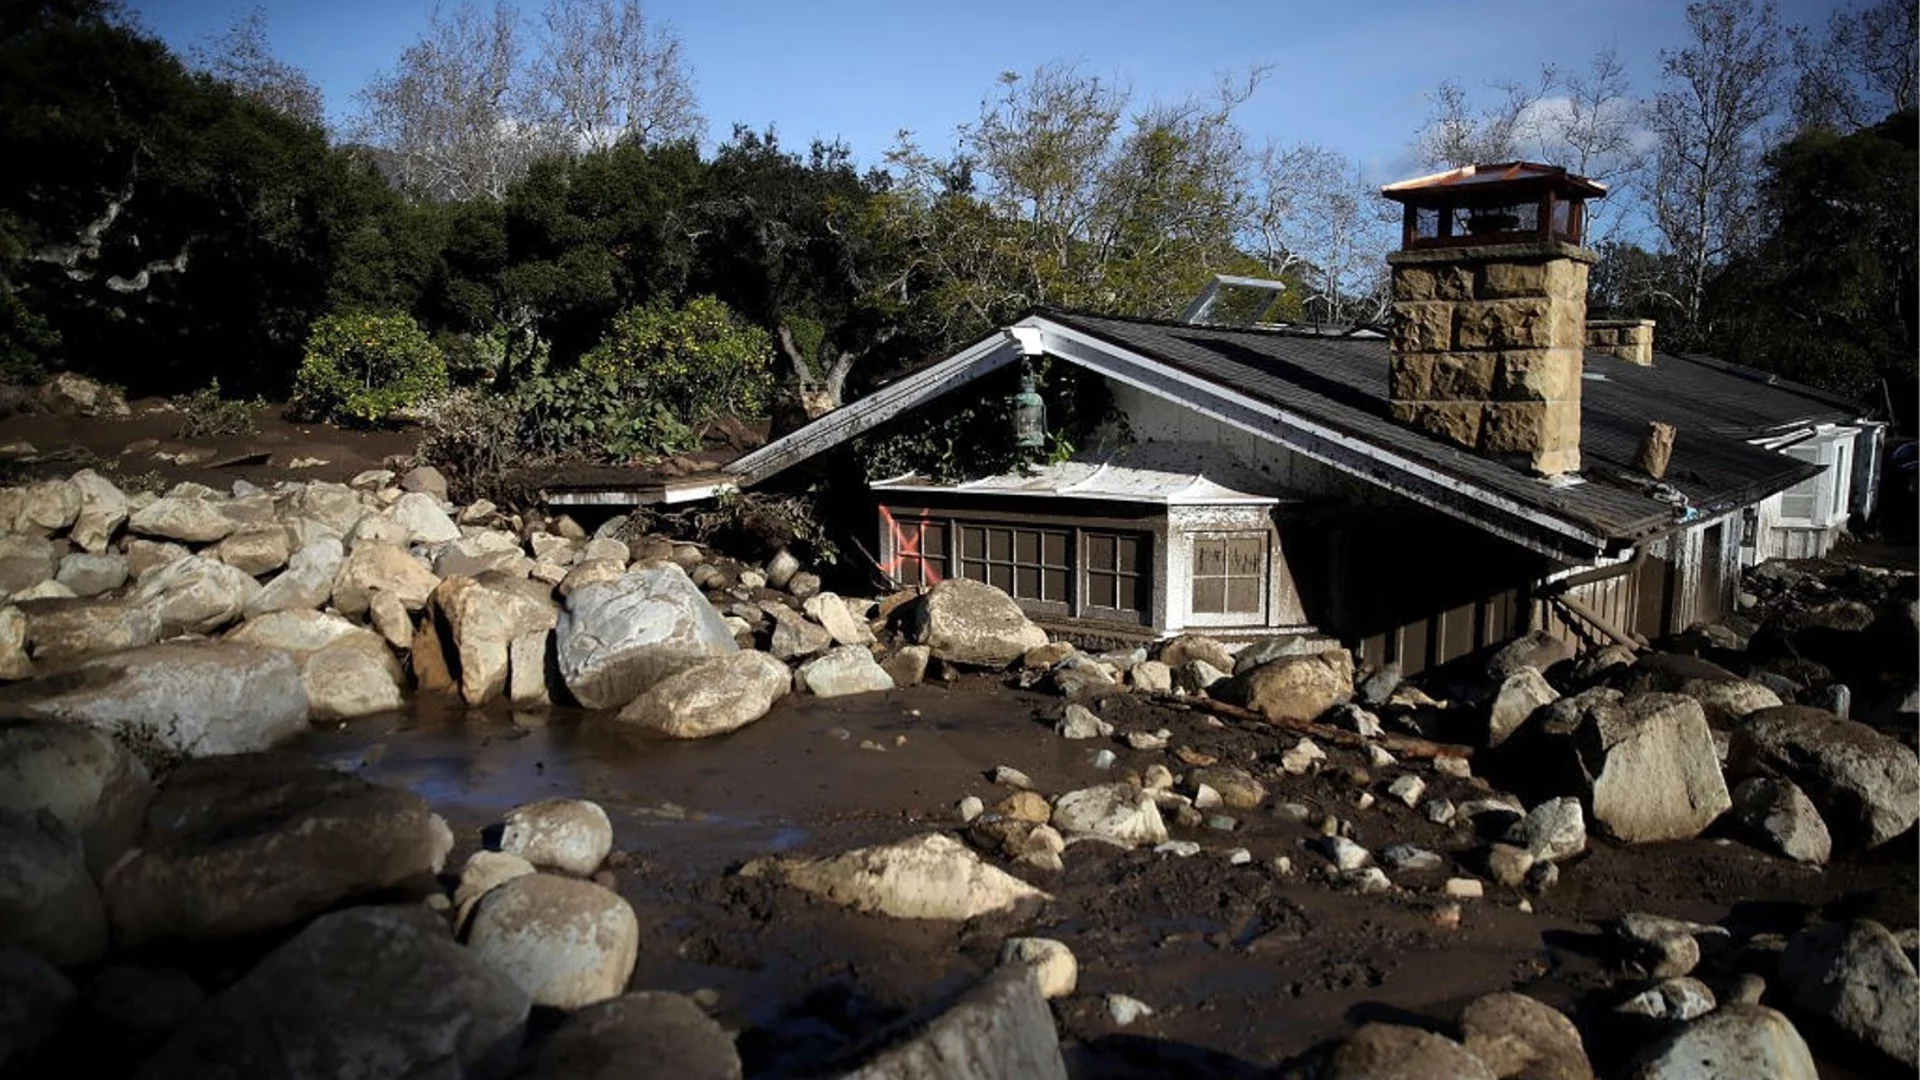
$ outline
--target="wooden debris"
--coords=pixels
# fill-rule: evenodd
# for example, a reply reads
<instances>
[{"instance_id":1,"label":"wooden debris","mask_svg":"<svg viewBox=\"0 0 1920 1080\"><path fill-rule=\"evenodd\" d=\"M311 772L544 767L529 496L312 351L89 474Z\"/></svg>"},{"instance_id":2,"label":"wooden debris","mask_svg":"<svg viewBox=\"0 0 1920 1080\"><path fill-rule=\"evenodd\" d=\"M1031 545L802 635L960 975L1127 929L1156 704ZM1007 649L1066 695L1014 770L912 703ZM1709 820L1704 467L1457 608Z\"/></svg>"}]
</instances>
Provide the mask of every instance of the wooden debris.
<instances>
[{"instance_id":1,"label":"wooden debris","mask_svg":"<svg viewBox=\"0 0 1920 1080\"><path fill-rule=\"evenodd\" d=\"M1355 733L1308 721L1272 720L1258 712L1198 695L1182 697L1156 694L1153 699L1160 703L1181 706L1243 723L1256 723L1304 735L1335 745L1362 749L1370 745L1378 745L1403 758L1431 759L1440 757L1466 759L1473 756L1473 748L1455 744L1440 743L1408 736L1386 735L1370 739Z\"/></svg>"}]
</instances>

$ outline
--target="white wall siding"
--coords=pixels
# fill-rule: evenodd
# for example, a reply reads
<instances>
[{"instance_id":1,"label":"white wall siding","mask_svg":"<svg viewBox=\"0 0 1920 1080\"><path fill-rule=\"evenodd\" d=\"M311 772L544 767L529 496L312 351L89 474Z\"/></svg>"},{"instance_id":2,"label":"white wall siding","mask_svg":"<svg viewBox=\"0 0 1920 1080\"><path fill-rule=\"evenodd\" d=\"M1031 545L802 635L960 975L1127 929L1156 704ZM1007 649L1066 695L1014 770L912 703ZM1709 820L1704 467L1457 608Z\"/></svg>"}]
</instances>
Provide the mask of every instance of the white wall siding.
<instances>
[{"instance_id":1,"label":"white wall siding","mask_svg":"<svg viewBox=\"0 0 1920 1080\"><path fill-rule=\"evenodd\" d=\"M1213 445L1227 451L1252 471L1273 481L1272 494L1335 495L1385 502L1392 498L1376 485L1366 483L1232 425L1226 424L1182 405L1112 379L1107 382L1116 408L1123 414L1136 441L1152 440Z\"/></svg>"}]
</instances>

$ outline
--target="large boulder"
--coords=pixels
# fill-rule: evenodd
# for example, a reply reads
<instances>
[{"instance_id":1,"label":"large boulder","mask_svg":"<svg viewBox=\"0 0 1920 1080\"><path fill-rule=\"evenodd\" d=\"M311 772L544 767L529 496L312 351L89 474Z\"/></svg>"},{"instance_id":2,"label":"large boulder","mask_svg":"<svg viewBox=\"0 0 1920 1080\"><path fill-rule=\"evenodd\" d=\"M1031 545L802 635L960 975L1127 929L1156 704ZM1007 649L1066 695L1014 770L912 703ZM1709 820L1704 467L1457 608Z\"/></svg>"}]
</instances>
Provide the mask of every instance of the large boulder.
<instances>
[{"instance_id":1,"label":"large boulder","mask_svg":"<svg viewBox=\"0 0 1920 1080\"><path fill-rule=\"evenodd\" d=\"M1822 1018L1857 1042L1898 1063L1908 1074L1920 1067L1920 979L1912 962L1886 927L1867 919L1823 924L1800 931L1791 940L1778 965L1779 982L1791 993L1792 1006L1798 1011Z\"/></svg>"},{"instance_id":2,"label":"large boulder","mask_svg":"<svg viewBox=\"0 0 1920 1080\"><path fill-rule=\"evenodd\" d=\"M1530 666L1519 666L1501 682L1489 704L1486 745L1490 748L1498 747L1539 709L1557 700L1560 696L1537 669Z\"/></svg>"},{"instance_id":3,"label":"large boulder","mask_svg":"<svg viewBox=\"0 0 1920 1080\"><path fill-rule=\"evenodd\" d=\"M773 603L766 606L766 612L773 622L768 651L776 659L787 661L809 657L822 652L833 646L833 637L826 629L781 604Z\"/></svg>"},{"instance_id":4,"label":"large boulder","mask_svg":"<svg viewBox=\"0 0 1920 1080\"><path fill-rule=\"evenodd\" d=\"M19 495L10 524L12 531L47 535L67 530L76 520L81 504L80 491L66 480L47 480L18 489Z\"/></svg>"},{"instance_id":5,"label":"large boulder","mask_svg":"<svg viewBox=\"0 0 1920 1080\"><path fill-rule=\"evenodd\" d=\"M54 580L71 590L76 597L95 596L121 587L129 577L129 566L126 557L117 553L91 554L77 551L62 558Z\"/></svg>"},{"instance_id":6,"label":"large boulder","mask_svg":"<svg viewBox=\"0 0 1920 1080\"><path fill-rule=\"evenodd\" d=\"M0 944L0 1075L33 1075L31 1063L34 1051L60 1031L78 995L75 986L58 969L38 954L15 946Z\"/></svg>"},{"instance_id":7,"label":"large boulder","mask_svg":"<svg viewBox=\"0 0 1920 1080\"><path fill-rule=\"evenodd\" d=\"M1465 1049L1483 1062L1497 1078L1523 1077L1527 1080L1593 1080L1594 1073L1578 1030L1565 1014L1530 997L1518 993L1498 992L1475 999L1462 1013L1459 1024Z\"/></svg>"},{"instance_id":8,"label":"large boulder","mask_svg":"<svg viewBox=\"0 0 1920 1080\"><path fill-rule=\"evenodd\" d=\"M516 1080L625 1080L637 1076L671 1077L675 1080L741 1080L742 1065L732 1036L687 996L661 991L640 991L604 1001L572 1013L542 1045L531 1067L519 1073Z\"/></svg>"},{"instance_id":9,"label":"large boulder","mask_svg":"<svg viewBox=\"0 0 1920 1080\"><path fill-rule=\"evenodd\" d=\"M1494 1072L1476 1056L1451 1039L1414 1027L1372 1021L1360 1027L1326 1055L1318 1080L1434 1080L1443 1076L1451 1080L1497 1080Z\"/></svg>"},{"instance_id":10,"label":"large boulder","mask_svg":"<svg viewBox=\"0 0 1920 1080\"><path fill-rule=\"evenodd\" d=\"M35 399L37 405L49 413L60 416L94 418L120 418L130 416L131 412L121 391L109 385L72 372L62 372L52 376L36 390Z\"/></svg>"},{"instance_id":11,"label":"large boulder","mask_svg":"<svg viewBox=\"0 0 1920 1080\"><path fill-rule=\"evenodd\" d=\"M1719 728L1724 728L1759 710L1779 706L1782 702L1776 691L1761 683L1749 680L1690 681L1682 691L1700 703L1710 724Z\"/></svg>"},{"instance_id":12,"label":"large boulder","mask_svg":"<svg viewBox=\"0 0 1920 1080\"><path fill-rule=\"evenodd\" d=\"M346 485L326 482L309 482L300 486L289 501L288 509L291 516L308 520L336 538L344 538L368 511L362 495ZM313 535L302 542L310 542L318 537Z\"/></svg>"},{"instance_id":13,"label":"large boulder","mask_svg":"<svg viewBox=\"0 0 1920 1080\"><path fill-rule=\"evenodd\" d=\"M241 936L290 925L351 901L438 871L451 841L422 798L408 791L373 785L358 777L292 756L257 754L188 761L173 772L153 800L138 850L106 880L106 898L116 942L128 946L166 939L207 940Z\"/></svg>"},{"instance_id":14,"label":"large boulder","mask_svg":"<svg viewBox=\"0 0 1920 1080\"><path fill-rule=\"evenodd\" d=\"M90 599L53 599L25 602L18 608L26 617L26 639L34 662L43 670L86 657L154 644L163 631L157 606L128 600L96 598Z\"/></svg>"},{"instance_id":15,"label":"large boulder","mask_svg":"<svg viewBox=\"0 0 1920 1080\"><path fill-rule=\"evenodd\" d=\"M847 600L832 592L821 592L805 600L803 606L807 615L828 631L834 642L843 646L858 646L870 644L875 640L873 632L864 620L854 615Z\"/></svg>"},{"instance_id":16,"label":"large boulder","mask_svg":"<svg viewBox=\"0 0 1920 1080\"><path fill-rule=\"evenodd\" d=\"M470 705L480 705L499 697L508 687L512 642L525 635L554 628L559 612L542 586L490 573L479 579L458 576L445 579L432 592L431 609L447 630L463 699Z\"/></svg>"},{"instance_id":17,"label":"large boulder","mask_svg":"<svg viewBox=\"0 0 1920 1080\"><path fill-rule=\"evenodd\" d=\"M1773 1009L1751 1004L1729 1003L1675 1030L1640 1051L1627 1075L1632 1080L1771 1080L1818 1080L1819 1074L1806 1043L1788 1019Z\"/></svg>"},{"instance_id":18,"label":"large boulder","mask_svg":"<svg viewBox=\"0 0 1920 1080\"><path fill-rule=\"evenodd\" d=\"M714 657L732 654L740 649L722 619L677 564L658 564L633 570L617 581L588 584L570 594L556 625L556 652L560 674L573 697L586 708L609 709L623 706L666 677Z\"/></svg>"},{"instance_id":19,"label":"large boulder","mask_svg":"<svg viewBox=\"0 0 1920 1080\"><path fill-rule=\"evenodd\" d=\"M419 491L410 491L401 495L390 510L391 518L405 530L409 543L428 545L448 542L461 538L460 529L442 508L438 499L434 495Z\"/></svg>"},{"instance_id":20,"label":"large boulder","mask_svg":"<svg viewBox=\"0 0 1920 1080\"><path fill-rule=\"evenodd\" d=\"M225 640L288 652L298 657L304 657L332 645L344 638L368 632L355 624L337 615L307 609L291 609L267 613L251 618L225 635Z\"/></svg>"},{"instance_id":21,"label":"large boulder","mask_svg":"<svg viewBox=\"0 0 1920 1080\"><path fill-rule=\"evenodd\" d=\"M360 616L368 611L373 591L386 591L399 599L408 611L420 611L440 582L435 573L401 547L384 542L364 542L357 545L346 558L333 585L333 604L341 613L350 616Z\"/></svg>"},{"instance_id":22,"label":"large boulder","mask_svg":"<svg viewBox=\"0 0 1920 1080\"><path fill-rule=\"evenodd\" d=\"M852 909L900 918L962 921L988 915L1030 910L1049 898L1047 894L981 860L970 848L943 834L932 833L893 843L816 859L767 858L748 863L740 872L748 876L767 876Z\"/></svg>"},{"instance_id":23,"label":"large boulder","mask_svg":"<svg viewBox=\"0 0 1920 1080\"><path fill-rule=\"evenodd\" d=\"M106 951L108 936L100 894L87 868L81 836L48 812L0 815L0 943L20 946L63 968L97 960Z\"/></svg>"},{"instance_id":24,"label":"large boulder","mask_svg":"<svg viewBox=\"0 0 1920 1080\"><path fill-rule=\"evenodd\" d=\"M327 603L345 559L345 549L337 537L323 536L300 547L289 557L286 569L275 577L246 605L245 614L249 620L274 611L316 609Z\"/></svg>"},{"instance_id":25,"label":"large boulder","mask_svg":"<svg viewBox=\"0 0 1920 1080\"><path fill-rule=\"evenodd\" d=\"M0 533L0 592L12 596L54 578L60 557L59 547L41 536Z\"/></svg>"},{"instance_id":26,"label":"large boulder","mask_svg":"<svg viewBox=\"0 0 1920 1080\"><path fill-rule=\"evenodd\" d=\"M864 646L842 645L803 663L794 673L794 680L814 696L826 698L885 691L895 689L895 681Z\"/></svg>"},{"instance_id":27,"label":"large boulder","mask_svg":"<svg viewBox=\"0 0 1920 1080\"><path fill-rule=\"evenodd\" d=\"M360 907L324 916L275 950L236 983L207 1003L182 1030L135 1074L141 1080L235 1080L267 1076L355 1077L367 1080L444 1077L502 1080L515 1065L530 1004L526 991L449 937L444 920L420 907Z\"/></svg>"},{"instance_id":28,"label":"large boulder","mask_svg":"<svg viewBox=\"0 0 1920 1080\"><path fill-rule=\"evenodd\" d=\"M1810 799L1792 782L1780 776L1753 776L1739 783L1732 791L1732 816L1750 840L1763 848L1797 861L1823 865L1831 856L1832 844L1829 830Z\"/></svg>"},{"instance_id":29,"label":"large boulder","mask_svg":"<svg viewBox=\"0 0 1920 1080\"><path fill-rule=\"evenodd\" d=\"M340 720L399 710L405 708L404 674L398 661L381 637L369 631L358 631L300 659L301 682L309 701L310 717L315 720Z\"/></svg>"},{"instance_id":30,"label":"large boulder","mask_svg":"<svg viewBox=\"0 0 1920 1080\"><path fill-rule=\"evenodd\" d=\"M286 653L223 641L179 641L152 645L89 659L64 671L0 689L0 718L45 719L83 723L112 735L149 761L263 750L307 729L308 704L296 661Z\"/></svg>"},{"instance_id":31,"label":"large boulder","mask_svg":"<svg viewBox=\"0 0 1920 1080\"><path fill-rule=\"evenodd\" d=\"M517 983L537 1005L573 1010L620 995L632 973L638 956L639 927L633 911L622 897L591 882L539 873L516 877L490 890L478 903L468 929L467 946L479 957Z\"/></svg>"},{"instance_id":32,"label":"large boulder","mask_svg":"<svg viewBox=\"0 0 1920 1080\"><path fill-rule=\"evenodd\" d=\"M131 596L132 602L147 604L153 608L164 631L210 633L239 620L263 587L245 571L199 556L189 556L156 570L141 581Z\"/></svg>"},{"instance_id":33,"label":"large boulder","mask_svg":"<svg viewBox=\"0 0 1920 1080\"><path fill-rule=\"evenodd\" d=\"M99 878L136 839L152 792L147 770L131 752L102 733L81 726L47 721L31 721L0 725L0 814L49 813L81 838L88 870Z\"/></svg>"},{"instance_id":34,"label":"large boulder","mask_svg":"<svg viewBox=\"0 0 1920 1080\"><path fill-rule=\"evenodd\" d=\"M1192 634L1182 634L1168 641L1160 648L1158 659L1171 670L1177 668L1191 660L1199 660L1207 663L1217 669L1230 672L1235 668L1237 658L1216 639L1202 635ZM1250 651L1260 646L1249 646Z\"/></svg>"},{"instance_id":35,"label":"large boulder","mask_svg":"<svg viewBox=\"0 0 1920 1080\"><path fill-rule=\"evenodd\" d=\"M765 653L744 651L708 660L660 680L621 710L618 721L674 738L699 738L733 731L765 716L775 702L786 694L794 681L784 664Z\"/></svg>"},{"instance_id":36,"label":"large boulder","mask_svg":"<svg viewBox=\"0 0 1920 1080\"><path fill-rule=\"evenodd\" d=\"M1251 668L1233 677L1223 695L1219 686L1213 692L1277 721L1312 721L1333 707L1351 699L1353 692L1353 665L1350 653L1343 649L1332 649L1309 655L1287 657Z\"/></svg>"},{"instance_id":37,"label":"large boulder","mask_svg":"<svg viewBox=\"0 0 1920 1080\"><path fill-rule=\"evenodd\" d=\"M238 522L226 514L221 501L190 495L163 497L133 512L127 523L130 532L143 536L194 544L213 543L224 538L238 527Z\"/></svg>"},{"instance_id":38,"label":"large boulder","mask_svg":"<svg viewBox=\"0 0 1920 1080\"><path fill-rule=\"evenodd\" d=\"M1792 780L1819 806L1836 843L1870 848L1908 831L1920 817L1920 760L1908 747L1868 726L1809 706L1783 706L1754 712L1734 727L1729 766L1737 774L1764 767Z\"/></svg>"},{"instance_id":39,"label":"large boulder","mask_svg":"<svg viewBox=\"0 0 1920 1080\"><path fill-rule=\"evenodd\" d=\"M1537 629L1517 638L1498 649L1489 659L1486 670L1489 680L1496 683L1504 681L1523 668L1529 668L1542 675L1561 662L1572 658L1575 654L1574 645L1569 641Z\"/></svg>"},{"instance_id":40,"label":"large boulder","mask_svg":"<svg viewBox=\"0 0 1920 1080\"><path fill-rule=\"evenodd\" d=\"M1014 964L996 968L933 1018L913 1027L862 1066L846 1074L843 1080L919 1080L936 1076L948 1080L994 1080L1017 1077L1023 1080L1066 1080L1067 1072L1051 1010L1026 965Z\"/></svg>"},{"instance_id":41,"label":"large boulder","mask_svg":"<svg viewBox=\"0 0 1920 1080\"><path fill-rule=\"evenodd\" d=\"M30 677L36 671L28 652L28 621L25 613L15 606L0 607L0 681L15 681Z\"/></svg>"},{"instance_id":42,"label":"large boulder","mask_svg":"<svg viewBox=\"0 0 1920 1080\"><path fill-rule=\"evenodd\" d=\"M256 577L283 568L292 554L291 539L286 528L275 521L242 526L212 547L211 554L219 561Z\"/></svg>"},{"instance_id":43,"label":"large boulder","mask_svg":"<svg viewBox=\"0 0 1920 1080\"><path fill-rule=\"evenodd\" d=\"M1579 796L1588 804L1593 822L1609 835L1633 843L1694 837L1731 805L1712 736L1698 702L1678 694L1645 694L1623 699L1616 691L1597 688L1549 705L1529 728L1530 737L1523 749L1530 782L1546 789L1542 794ZM1504 749L1516 750L1517 738Z\"/></svg>"},{"instance_id":44,"label":"large boulder","mask_svg":"<svg viewBox=\"0 0 1920 1080\"><path fill-rule=\"evenodd\" d=\"M1157 805L1151 793L1127 783L1113 783L1062 794L1055 802L1051 818L1051 826L1065 834L1086 834L1101 837L1131 846L1160 844L1167 841L1168 835Z\"/></svg>"},{"instance_id":45,"label":"large boulder","mask_svg":"<svg viewBox=\"0 0 1920 1080\"><path fill-rule=\"evenodd\" d=\"M592 875L611 850L613 839L612 826L604 809L594 802L574 799L549 799L516 806L505 816L499 851L525 859L531 866L556 869L582 877Z\"/></svg>"},{"instance_id":46,"label":"large boulder","mask_svg":"<svg viewBox=\"0 0 1920 1080\"><path fill-rule=\"evenodd\" d=\"M96 554L105 552L115 533L128 520L129 510L127 498L116 486L89 468L77 472L68 479L80 496L80 507L69 533L69 539L85 551Z\"/></svg>"},{"instance_id":47,"label":"large boulder","mask_svg":"<svg viewBox=\"0 0 1920 1080\"><path fill-rule=\"evenodd\" d=\"M1029 621L1018 605L1005 592L984 583L965 579L950 579L935 585L919 602L925 605L926 643L935 657L947 662L993 669L1005 668L1033 648L1047 643L1046 633Z\"/></svg>"}]
</instances>

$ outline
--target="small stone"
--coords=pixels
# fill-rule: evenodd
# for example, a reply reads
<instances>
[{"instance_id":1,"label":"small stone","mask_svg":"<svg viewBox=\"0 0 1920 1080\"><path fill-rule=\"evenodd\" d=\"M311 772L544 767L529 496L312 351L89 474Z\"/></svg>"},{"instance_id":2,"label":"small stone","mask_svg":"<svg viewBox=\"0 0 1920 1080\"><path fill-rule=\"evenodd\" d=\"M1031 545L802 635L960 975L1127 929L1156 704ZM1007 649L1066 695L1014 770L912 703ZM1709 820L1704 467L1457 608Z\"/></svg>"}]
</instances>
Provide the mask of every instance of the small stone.
<instances>
[{"instance_id":1,"label":"small stone","mask_svg":"<svg viewBox=\"0 0 1920 1080\"><path fill-rule=\"evenodd\" d=\"M1290 856L1281 855L1272 858L1271 865L1275 873L1282 876L1290 876L1293 871L1293 865Z\"/></svg>"},{"instance_id":2,"label":"small stone","mask_svg":"<svg viewBox=\"0 0 1920 1080\"><path fill-rule=\"evenodd\" d=\"M1490 849L1487 855L1488 872L1496 883L1509 887L1518 887L1524 883L1527 873L1535 862L1534 856L1526 848L1515 845L1496 843Z\"/></svg>"},{"instance_id":3,"label":"small stone","mask_svg":"<svg viewBox=\"0 0 1920 1080\"><path fill-rule=\"evenodd\" d=\"M1117 760L1117 756L1112 750L1103 748L1096 752L1091 759L1091 764L1095 769L1104 771L1112 768Z\"/></svg>"},{"instance_id":4,"label":"small stone","mask_svg":"<svg viewBox=\"0 0 1920 1080\"><path fill-rule=\"evenodd\" d=\"M1376 799L1370 792L1362 791L1355 794L1353 801L1356 808L1360 810L1366 810L1375 805Z\"/></svg>"},{"instance_id":5,"label":"small stone","mask_svg":"<svg viewBox=\"0 0 1920 1080\"><path fill-rule=\"evenodd\" d=\"M1072 740L1080 740L1111 736L1113 730L1112 725L1101 719L1089 709L1079 704L1069 704L1066 708L1064 717L1056 729L1062 737Z\"/></svg>"},{"instance_id":6,"label":"small stone","mask_svg":"<svg viewBox=\"0 0 1920 1080\"><path fill-rule=\"evenodd\" d=\"M1452 823L1456 816L1456 808L1450 800L1443 798L1436 798L1425 801L1421 807L1421 813L1430 822L1443 825Z\"/></svg>"},{"instance_id":7,"label":"small stone","mask_svg":"<svg viewBox=\"0 0 1920 1080\"><path fill-rule=\"evenodd\" d=\"M957 806L958 815L963 823L970 823L980 816L984 811L984 805L983 800L976 796L969 795L960 800Z\"/></svg>"},{"instance_id":8,"label":"small stone","mask_svg":"<svg viewBox=\"0 0 1920 1080\"><path fill-rule=\"evenodd\" d=\"M1484 895L1484 883L1475 878L1458 877L1449 879L1444 883L1443 890L1444 894L1450 897L1462 899L1481 899Z\"/></svg>"},{"instance_id":9,"label":"small stone","mask_svg":"<svg viewBox=\"0 0 1920 1080\"><path fill-rule=\"evenodd\" d=\"M1029 776L1018 769L1001 764L994 769L991 777L992 783L1024 790L1033 788L1032 782Z\"/></svg>"},{"instance_id":10,"label":"small stone","mask_svg":"<svg viewBox=\"0 0 1920 1080\"><path fill-rule=\"evenodd\" d=\"M1171 840L1153 847L1153 851L1158 854L1163 854L1181 857L1190 857L1200 853L1201 847L1197 842L1185 840Z\"/></svg>"},{"instance_id":11,"label":"small stone","mask_svg":"<svg viewBox=\"0 0 1920 1080\"><path fill-rule=\"evenodd\" d=\"M1408 808L1416 807L1426 788L1425 781L1416 775L1409 773L1398 777L1388 786L1388 794Z\"/></svg>"},{"instance_id":12,"label":"small stone","mask_svg":"<svg viewBox=\"0 0 1920 1080\"><path fill-rule=\"evenodd\" d=\"M1392 889L1392 882L1383 871L1376 867L1364 867L1338 872L1338 879L1340 884L1363 894L1372 894L1383 893Z\"/></svg>"},{"instance_id":13,"label":"small stone","mask_svg":"<svg viewBox=\"0 0 1920 1080\"><path fill-rule=\"evenodd\" d=\"M1141 1018L1154 1015L1154 1010L1142 1001L1124 994L1109 993L1104 996L1104 1002L1109 1015L1117 1026L1129 1026Z\"/></svg>"},{"instance_id":14,"label":"small stone","mask_svg":"<svg viewBox=\"0 0 1920 1080\"><path fill-rule=\"evenodd\" d=\"M1718 1004L1714 994L1704 983L1690 977L1676 977L1667 979L1618 1005L1614 1011L1619 1014L1643 1016L1658 1020L1680 1022L1694 1019L1712 1011Z\"/></svg>"},{"instance_id":15,"label":"small stone","mask_svg":"<svg viewBox=\"0 0 1920 1080\"><path fill-rule=\"evenodd\" d=\"M1142 785L1146 790L1154 792L1171 790L1174 784L1174 779L1170 770L1163 764L1156 763L1148 766L1143 775Z\"/></svg>"},{"instance_id":16,"label":"small stone","mask_svg":"<svg viewBox=\"0 0 1920 1080\"><path fill-rule=\"evenodd\" d=\"M1369 744L1366 750L1370 765L1377 769L1385 768L1399 764L1398 760L1386 749L1376 744Z\"/></svg>"},{"instance_id":17,"label":"small stone","mask_svg":"<svg viewBox=\"0 0 1920 1080\"><path fill-rule=\"evenodd\" d=\"M1352 870L1367 866L1372 860L1372 855L1363 846L1343 837L1335 835L1325 837L1318 846L1338 870Z\"/></svg>"},{"instance_id":18,"label":"small stone","mask_svg":"<svg viewBox=\"0 0 1920 1080\"><path fill-rule=\"evenodd\" d=\"M1463 909L1459 903L1444 903L1433 909L1429 916L1429 920L1436 928L1449 931L1457 930L1461 923L1463 916Z\"/></svg>"},{"instance_id":19,"label":"small stone","mask_svg":"<svg viewBox=\"0 0 1920 1080\"><path fill-rule=\"evenodd\" d=\"M1018 963L1028 965L1044 998L1051 1000L1070 996L1077 986L1077 961L1070 949L1063 943L1050 938L1021 937L1007 939L1002 945L999 958L1001 964Z\"/></svg>"},{"instance_id":20,"label":"small stone","mask_svg":"<svg viewBox=\"0 0 1920 1080\"><path fill-rule=\"evenodd\" d=\"M1425 872L1441 869L1445 864L1445 859L1439 854L1412 844L1401 843L1389 846L1381 852L1381 862L1388 868L1398 872Z\"/></svg>"},{"instance_id":21,"label":"small stone","mask_svg":"<svg viewBox=\"0 0 1920 1080\"><path fill-rule=\"evenodd\" d=\"M1433 759L1434 770L1441 775L1462 779L1469 778L1472 774L1470 762L1465 757L1440 756Z\"/></svg>"},{"instance_id":22,"label":"small stone","mask_svg":"<svg viewBox=\"0 0 1920 1080\"><path fill-rule=\"evenodd\" d=\"M1225 832L1235 831L1238 827L1237 819L1229 815L1217 814L1207 816L1204 821L1205 827L1212 831Z\"/></svg>"},{"instance_id":23,"label":"small stone","mask_svg":"<svg viewBox=\"0 0 1920 1080\"><path fill-rule=\"evenodd\" d=\"M1229 865L1237 866L1250 864L1253 858L1252 854L1247 848L1232 848L1224 854Z\"/></svg>"},{"instance_id":24,"label":"small stone","mask_svg":"<svg viewBox=\"0 0 1920 1080\"><path fill-rule=\"evenodd\" d=\"M1138 751L1155 751L1167 749L1172 733L1164 729L1154 732L1130 732L1124 737L1131 748Z\"/></svg>"},{"instance_id":25,"label":"small stone","mask_svg":"<svg viewBox=\"0 0 1920 1080\"><path fill-rule=\"evenodd\" d=\"M1193 805L1200 810L1216 809L1223 805L1223 801L1219 792L1207 784L1202 783L1196 786L1193 798Z\"/></svg>"},{"instance_id":26,"label":"small stone","mask_svg":"<svg viewBox=\"0 0 1920 1080\"><path fill-rule=\"evenodd\" d=\"M1281 768L1289 774L1300 775L1309 771L1315 764L1326 760L1326 753L1309 738L1303 737L1281 755Z\"/></svg>"}]
</instances>

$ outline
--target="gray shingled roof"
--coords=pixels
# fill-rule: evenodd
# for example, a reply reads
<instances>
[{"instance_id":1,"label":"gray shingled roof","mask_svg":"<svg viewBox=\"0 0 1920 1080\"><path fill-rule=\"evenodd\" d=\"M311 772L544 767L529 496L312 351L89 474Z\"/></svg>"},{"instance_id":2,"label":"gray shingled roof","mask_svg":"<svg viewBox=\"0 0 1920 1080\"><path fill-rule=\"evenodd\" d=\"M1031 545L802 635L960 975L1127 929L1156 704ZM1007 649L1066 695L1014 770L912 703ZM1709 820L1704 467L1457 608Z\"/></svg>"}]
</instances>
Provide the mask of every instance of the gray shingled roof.
<instances>
[{"instance_id":1,"label":"gray shingled roof","mask_svg":"<svg viewBox=\"0 0 1920 1080\"><path fill-rule=\"evenodd\" d=\"M1629 467L1649 420L1664 420L1679 429L1665 481L1704 514L1748 504L1818 472L1814 466L1747 444L1744 439L1788 424L1850 418L1830 402L1751 380L1712 362L1663 356L1649 369L1589 351L1582 397L1582 475L1586 483L1552 485L1515 466L1461 450L1393 422L1387 404L1388 346L1384 340L1209 327L1043 310L1038 315L1337 430L1471 484L1616 540L1630 540L1666 531L1678 521L1674 507L1654 496Z\"/></svg>"}]
</instances>

